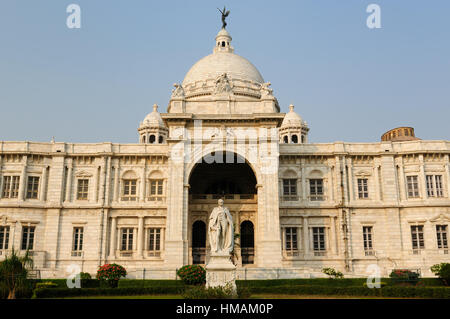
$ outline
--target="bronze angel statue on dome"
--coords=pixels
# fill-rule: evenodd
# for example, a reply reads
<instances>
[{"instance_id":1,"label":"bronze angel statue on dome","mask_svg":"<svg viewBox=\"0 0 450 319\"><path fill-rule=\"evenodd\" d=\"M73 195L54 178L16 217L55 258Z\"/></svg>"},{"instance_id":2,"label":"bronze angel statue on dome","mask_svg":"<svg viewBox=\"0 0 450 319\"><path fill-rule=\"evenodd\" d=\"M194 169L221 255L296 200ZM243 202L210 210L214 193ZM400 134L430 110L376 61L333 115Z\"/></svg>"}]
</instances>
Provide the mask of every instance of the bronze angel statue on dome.
<instances>
[{"instance_id":1,"label":"bronze angel statue on dome","mask_svg":"<svg viewBox=\"0 0 450 319\"><path fill-rule=\"evenodd\" d=\"M219 9L218 9L220 13L221 11L222 17L222 27L224 30L227 24L225 20L228 15L229 15L230 11L228 10L226 10L225 5L223 11Z\"/></svg>"}]
</instances>

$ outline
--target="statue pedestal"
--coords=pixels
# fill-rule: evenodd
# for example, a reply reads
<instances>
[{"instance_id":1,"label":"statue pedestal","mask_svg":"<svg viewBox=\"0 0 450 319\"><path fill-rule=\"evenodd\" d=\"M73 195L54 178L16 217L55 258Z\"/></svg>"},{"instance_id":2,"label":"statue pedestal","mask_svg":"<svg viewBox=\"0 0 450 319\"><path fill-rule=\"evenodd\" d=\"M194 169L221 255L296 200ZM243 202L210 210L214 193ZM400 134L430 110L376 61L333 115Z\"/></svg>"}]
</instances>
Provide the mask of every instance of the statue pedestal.
<instances>
[{"instance_id":1,"label":"statue pedestal","mask_svg":"<svg viewBox=\"0 0 450 319\"><path fill-rule=\"evenodd\" d=\"M236 292L236 266L232 263L230 258L230 254L212 253L208 262L206 266L206 287L215 287L220 286L224 287L230 284L235 294Z\"/></svg>"}]
</instances>

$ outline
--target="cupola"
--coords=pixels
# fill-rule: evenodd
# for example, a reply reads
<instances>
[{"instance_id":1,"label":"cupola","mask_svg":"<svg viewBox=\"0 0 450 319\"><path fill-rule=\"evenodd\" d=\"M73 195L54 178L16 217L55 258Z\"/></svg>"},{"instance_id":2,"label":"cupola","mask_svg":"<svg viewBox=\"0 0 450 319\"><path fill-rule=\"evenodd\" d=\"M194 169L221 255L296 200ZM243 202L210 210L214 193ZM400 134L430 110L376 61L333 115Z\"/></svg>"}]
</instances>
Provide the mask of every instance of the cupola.
<instances>
[{"instance_id":1,"label":"cupola","mask_svg":"<svg viewBox=\"0 0 450 319\"><path fill-rule=\"evenodd\" d=\"M168 135L168 129L165 124L158 110L158 107L155 103L153 106L153 111L146 116L143 122L140 123L138 130L140 137L140 143L149 144L160 144L165 143Z\"/></svg>"},{"instance_id":2,"label":"cupola","mask_svg":"<svg viewBox=\"0 0 450 319\"><path fill-rule=\"evenodd\" d=\"M289 107L289 112L285 116L279 130L280 136L280 143L291 143L296 144L303 143L307 143L307 138L309 129L306 122L294 111L294 105L291 104Z\"/></svg>"}]
</instances>

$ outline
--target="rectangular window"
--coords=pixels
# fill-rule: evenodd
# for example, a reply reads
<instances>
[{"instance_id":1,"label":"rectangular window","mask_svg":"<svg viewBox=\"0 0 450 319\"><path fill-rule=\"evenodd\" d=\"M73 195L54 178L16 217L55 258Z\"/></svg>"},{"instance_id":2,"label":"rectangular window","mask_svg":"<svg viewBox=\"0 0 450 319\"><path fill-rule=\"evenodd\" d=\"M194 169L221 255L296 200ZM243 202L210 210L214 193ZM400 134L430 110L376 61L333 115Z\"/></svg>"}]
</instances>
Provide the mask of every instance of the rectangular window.
<instances>
[{"instance_id":1,"label":"rectangular window","mask_svg":"<svg viewBox=\"0 0 450 319\"><path fill-rule=\"evenodd\" d=\"M89 183L89 179L78 179L77 192L77 200L88 200L88 193Z\"/></svg>"},{"instance_id":2,"label":"rectangular window","mask_svg":"<svg viewBox=\"0 0 450 319\"><path fill-rule=\"evenodd\" d=\"M81 252L83 249L83 231L84 231L83 227L74 227L73 230L73 242L72 251L75 252Z\"/></svg>"},{"instance_id":3,"label":"rectangular window","mask_svg":"<svg viewBox=\"0 0 450 319\"><path fill-rule=\"evenodd\" d=\"M162 199L163 191L163 180L150 180L150 200L153 201L158 200L158 201Z\"/></svg>"},{"instance_id":4,"label":"rectangular window","mask_svg":"<svg viewBox=\"0 0 450 319\"><path fill-rule=\"evenodd\" d=\"M309 180L310 186L310 200L313 201L321 201L324 199L323 196L323 179L311 179Z\"/></svg>"},{"instance_id":5,"label":"rectangular window","mask_svg":"<svg viewBox=\"0 0 450 319\"><path fill-rule=\"evenodd\" d=\"M363 240L365 255L368 256L373 255L373 227L371 226L364 226L363 229Z\"/></svg>"},{"instance_id":6,"label":"rectangular window","mask_svg":"<svg viewBox=\"0 0 450 319\"><path fill-rule=\"evenodd\" d=\"M6 250L8 249L9 239L9 233L10 227L8 226L0 226L0 250Z\"/></svg>"},{"instance_id":7,"label":"rectangular window","mask_svg":"<svg viewBox=\"0 0 450 319\"><path fill-rule=\"evenodd\" d=\"M447 225L436 225L437 240L437 244L439 249L446 249L448 248L448 244Z\"/></svg>"},{"instance_id":8,"label":"rectangular window","mask_svg":"<svg viewBox=\"0 0 450 319\"><path fill-rule=\"evenodd\" d=\"M357 179L358 191L358 195L359 199L367 199L368 197L368 179L364 178L359 178Z\"/></svg>"},{"instance_id":9,"label":"rectangular window","mask_svg":"<svg viewBox=\"0 0 450 319\"><path fill-rule=\"evenodd\" d=\"M426 176L427 196L430 197L443 197L442 179L442 175L428 175Z\"/></svg>"},{"instance_id":10,"label":"rectangular window","mask_svg":"<svg viewBox=\"0 0 450 319\"><path fill-rule=\"evenodd\" d=\"M325 239L325 227L314 227L312 228L313 232L313 248L315 252L323 252L326 250Z\"/></svg>"},{"instance_id":11,"label":"rectangular window","mask_svg":"<svg viewBox=\"0 0 450 319\"><path fill-rule=\"evenodd\" d=\"M414 252L418 252L419 250L424 249L424 238L423 225L419 225L417 226L411 226L412 246Z\"/></svg>"},{"instance_id":12,"label":"rectangular window","mask_svg":"<svg viewBox=\"0 0 450 319\"><path fill-rule=\"evenodd\" d=\"M37 199L38 197L39 179L39 177L31 176L28 177L27 192L27 199Z\"/></svg>"},{"instance_id":13,"label":"rectangular window","mask_svg":"<svg viewBox=\"0 0 450 319\"><path fill-rule=\"evenodd\" d=\"M294 251L298 249L297 234L297 228L295 227L286 227L285 230L285 249L288 251Z\"/></svg>"},{"instance_id":14,"label":"rectangular window","mask_svg":"<svg viewBox=\"0 0 450 319\"><path fill-rule=\"evenodd\" d=\"M136 201L137 197L136 195L137 191L137 180L123 180L124 187L123 190L123 196L122 200L127 201Z\"/></svg>"},{"instance_id":15,"label":"rectangular window","mask_svg":"<svg viewBox=\"0 0 450 319\"><path fill-rule=\"evenodd\" d=\"M21 249L24 250L33 250L34 243L35 227L33 226L27 226L22 228L22 238Z\"/></svg>"},{"instance_id":16,"label":"rectangular window","mask_svg":"<svg viewBox=\"0 0 450 319\"><path fill-rule=\"evenodd\" d=\"M150 228L149 231L149 244L148 249L149 251L153 251L155 252L160 251L161 245L161 229L159 228Z\"/></svg>"},{"instance_id":17,"label":"rectangular window","mask_svg":"<svg viewBox=\"0 0 450 319\"><path fill-rule=\"evenodd\" d=\"M18 196L19 186L20 176L4 176L3 183L3 188L2 197L5 198L17 198Z\"/></svg>"},{"instance_id":18,"label":"rectangular window","mask_svg":"<svg viewBox=\"0 0 450 319\"><path fill-rule=\"evenodd\" d=\"M419 197L418 178L417 174L412 176L407 176L407 185L408 197L410 198L414 198Z\"/></svg>"},{"instance_id":19,"label":"rectangular window","mask_svg":"<svg viewBox=\"0 0 450 319\"><path fill-rule=\"evenodd\" d=\"M296 200L297 198L297 179L283 179L283 199L286 200Z\"/></svg>"},{"instance_id":20,"label":"rectangular window","mask_svg":"<svg viewBox=\"0 0 450 319\"><path fill-rule=\"evenodd\" d=\"M121 231L122 232L121 235L122 240L121 241L121 250L124 251L132 251L133 249L133 228L122 228Z\"/></svg>"}]
</instances>

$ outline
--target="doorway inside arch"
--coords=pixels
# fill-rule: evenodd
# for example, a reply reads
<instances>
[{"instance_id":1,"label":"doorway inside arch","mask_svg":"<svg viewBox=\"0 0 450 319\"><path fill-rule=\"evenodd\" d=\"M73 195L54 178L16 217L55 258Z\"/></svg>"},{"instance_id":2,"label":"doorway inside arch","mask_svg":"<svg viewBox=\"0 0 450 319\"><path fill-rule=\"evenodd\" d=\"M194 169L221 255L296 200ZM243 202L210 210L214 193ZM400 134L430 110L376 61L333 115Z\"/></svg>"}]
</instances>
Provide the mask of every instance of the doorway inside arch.
<instances>
[{"instance_id":1,"label":"doorway inside arch","mask_svg":"<svg viewBox=\"0 0 450 319\"><path fill-rule=\"evenodd\" d=\"M192 226L192 254L193 264L205 264L206 239L206 224L202 221L195 221Z\"/></svg>"},{"instance_id":2,"label":"doorway inside arch","mask_svg":"<svg viewBox=\"0 0 450 319\"><path fill-rule=\"evenodd\" d=\"M252 221L243 221L240 227L241 251L242 265L249 264L254 264L254 227Z\"/></svg>"},{"instance_id":3,"label":"doorway inside arch","mask_svg":"<svg viewBox=\"0 0 450 319\"><path fill-rule=\"evenodd\" d=\"M207 231L210 213L218 204L218 199L223 199L233 218L235 232L240 232L242 222L250 219L257 223L257 181L255 173L249 163L242 157L234 153L221 152L220 154L213 153L209 154L196 163L189 176L189 197L188 220L192 233L189 247L193 253L189 256L192 263L207 263L210 249ZM254 243L255 225L249 221L250 224L244 222L244 250L242 250L242 236L241 240L241 246L235 244L236 261L239 266L249 264L254 263L255 249ZM199 220L203 221L201 234L205 239L205 244L198 239L196 233L201 227L196 224Z\"/></svg>"}]
</instances>

